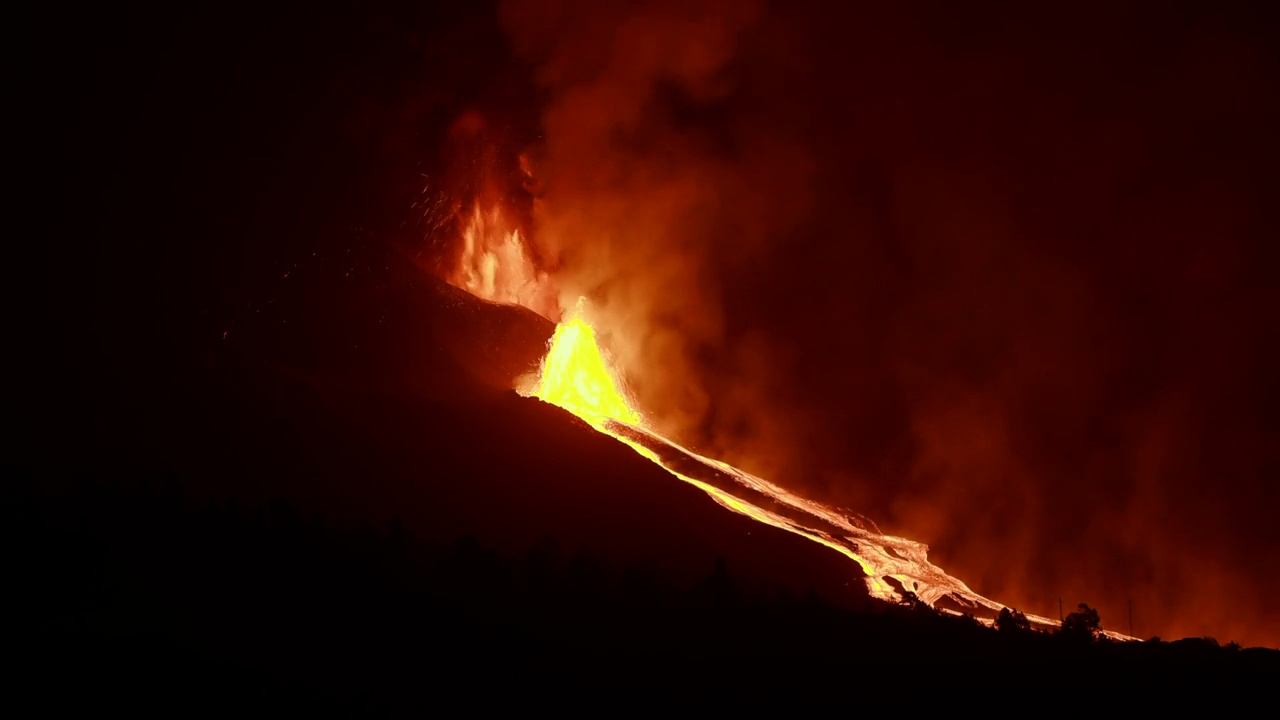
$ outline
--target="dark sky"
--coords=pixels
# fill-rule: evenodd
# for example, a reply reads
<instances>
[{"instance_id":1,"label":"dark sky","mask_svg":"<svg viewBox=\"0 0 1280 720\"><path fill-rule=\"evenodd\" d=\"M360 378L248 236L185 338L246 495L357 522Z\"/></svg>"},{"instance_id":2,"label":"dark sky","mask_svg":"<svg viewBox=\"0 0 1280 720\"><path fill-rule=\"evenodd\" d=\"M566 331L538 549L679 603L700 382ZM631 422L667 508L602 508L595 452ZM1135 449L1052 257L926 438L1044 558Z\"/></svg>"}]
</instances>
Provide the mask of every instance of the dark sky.
<instances>
[{"instance_id":1,"label":"dark sky","mask_svg":"<svg viewBox=\"0 0 1280 720\"><path fill-rule=\"evenodd\" d=\"M55 344L70 372L29 388L36 413L19 443L86 430L90 419L69 410L91 397L100 418L127 410L141 427L207 359L223 333L278 295L278 277L314 253L331 254L358 245L432 249L410 208L429 178L448 174L450 123L469 109L488 117L501 152L531 149L548 189L534 221L543 258L565 286L596 301L645 408L672 434L789 486L862 511L890 531L928 542L938 563L985 593L1042 615L1087 600L1115 619L1134 601L1138 634L1209 634L1280 645L1275 609L1280 421L1275 164L1280 158L1276 23L1260 4L1080 3L896 3L892 4L648 2L609 9L574 2L448 7L385 1L353 7L194 5L168 11L142 5L33 22L40 48L28 56L32 150L37 232L53 252L35 266L50 290L25 298L18 320L39 348Z\"/></svg>"}]
</instances>

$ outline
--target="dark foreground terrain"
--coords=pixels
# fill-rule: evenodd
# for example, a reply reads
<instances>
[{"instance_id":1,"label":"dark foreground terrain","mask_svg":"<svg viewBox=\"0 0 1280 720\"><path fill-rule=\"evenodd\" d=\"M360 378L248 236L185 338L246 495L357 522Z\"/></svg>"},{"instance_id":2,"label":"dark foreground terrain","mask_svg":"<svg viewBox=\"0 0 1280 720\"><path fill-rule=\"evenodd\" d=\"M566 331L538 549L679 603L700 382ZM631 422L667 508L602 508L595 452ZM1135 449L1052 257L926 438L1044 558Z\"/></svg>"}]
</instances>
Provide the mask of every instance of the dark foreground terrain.
<instances>
[{"instance_id":1,"label":"dark foreground terrain","mask_svg":"<svg viewBox=\"0 0 1280 720\"><path fill-rule=\"evenodd\" d=\"M1280 676L1280 653L1207 641L1116 643L983 627L971 619L939 616L926 607L890 607L867 598L852 564L825 548L726 511L701 493L554 407L518 396L494 383L534 364L551 327L545 321L482 303L426 277L416 282L374 282L326 293L331 309L301 289L295 301L324 312L286 314L301 329L257 334L250 324L211 359L204 373L170 385L166 401L142 404L96 398L95 428L85 446L32 445L5 468L4 526L13 534L7 579L21 692L33 692L48 711L126 708L178 717L198 713L345 715L422 714L437 708L609 708L646 702L701 700L729 710L767 701L842 706L910 701L924 694L959 700L1011 702L1025 688L1091 704L1115 691L1145 701L1264 688ZM268 312L259 326L274 328L278 316Z\"/></svg>"},{"instance_id":2,"label":"dark foreground terrain","mask_svg":"<svg viewBox=\"0 0 1280 720\"><path fill-rule=\"evenodd\" d=\"M27 473L9 473L6 526L17 531L23 550L9 574L20 643L24 690L38 689L48 710L129 708L183 715L202 711L367 714L426 712L444 703L473 709L540 704L567 707L608 699L618 703L691 698L739 708L767 699L836 704L897 698L904 691L978 700L1013 691L1023 683L1073 699L1136 693L1156 700L1177 692L1263 689L1278 676L1280 657L1275 651L1221 647L1209 641L1122 643L1076 641L1040 633L990 630L969 620L903 607L849 609L813 593L796 595L780 587L743 580L731 565L713 561L694 582L676 583L651 565L566 546L550 536L520 554L503 554L470 537L443 544L423 541L397 524L339 529L282 501L261 505L187 494L176 481L154 478L124 482L84 474L58 486L35 487Z\"/></svg>"}]
</instances>

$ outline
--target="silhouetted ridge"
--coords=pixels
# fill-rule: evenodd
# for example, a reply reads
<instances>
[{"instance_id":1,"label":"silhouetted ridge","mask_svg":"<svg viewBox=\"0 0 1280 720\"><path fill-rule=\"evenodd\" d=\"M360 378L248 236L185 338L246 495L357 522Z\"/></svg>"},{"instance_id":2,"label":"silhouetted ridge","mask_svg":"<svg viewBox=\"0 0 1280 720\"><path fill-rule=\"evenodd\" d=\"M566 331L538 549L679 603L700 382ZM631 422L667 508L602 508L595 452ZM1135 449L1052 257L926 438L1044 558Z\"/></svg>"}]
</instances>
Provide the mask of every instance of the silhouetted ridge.
<instances>
[{"instance_id":1,"label":"silhouetted ridge","mask_svg":"<svg viewBox=\"0 0 1280 720\"><path fill-rule=\"evenodd\" d=\"M799 600L783 588L747 581L721 558L692 583L675 582L640 562L603 555L584 547L567 550L549 536L517 555L501 553L472 536L441 544L423 541L398 523L337 528L281 499L263 505L187 493L175 479L139 480L80 477L35 486L31 473L8 472L10 526L41 561L18 562L14 596L28 641L27 669L48 682L202 709L251 701L343 712L426 709L449 697L483 705L496 698L473 695L476 679L494 696L517 691L532 699L584 700L605 694L702 695L728 703L803 692L828 701L854 700L870 686L927 673L932 685L974 682L993 677L1069 688L1084 667L1099 687L1157 690L1172 680L1241 688L1275 676L1280 653L1226 648L1209 641L1081 644L1030 631L997 633L968 618L939 615L922 604L873 612L842 611L812 592ZM92 702L91 694L56 696L58 703Z\"/></svg>"}]
</instances>

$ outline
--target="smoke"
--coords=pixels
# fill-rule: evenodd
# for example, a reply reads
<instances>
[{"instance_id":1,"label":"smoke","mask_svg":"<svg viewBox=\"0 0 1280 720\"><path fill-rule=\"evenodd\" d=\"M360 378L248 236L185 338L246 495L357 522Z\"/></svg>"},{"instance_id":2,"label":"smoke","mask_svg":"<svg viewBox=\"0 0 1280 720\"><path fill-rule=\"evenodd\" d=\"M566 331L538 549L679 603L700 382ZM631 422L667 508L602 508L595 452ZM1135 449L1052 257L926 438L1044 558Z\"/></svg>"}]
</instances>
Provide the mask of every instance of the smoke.
<instances>
[{"instance_id":1,"label":"smoke","mask_svg":"<svg viewBox=\"0 0 1280 720\"><path fill-rule=\"evenodd\" d=\"M1239 17L1180 17L1173 9L1074 5L1070 16L952 9L946 2L831 8L824 4L684 0L620 3L510 1L501 19L521 59L533 67L545 101L542 142L527 155L541 191L533 210L538 257L557 283L565 309L581 295L652 425L697 448L815 497L863 511L888 530L930 543L939 564L990 596L1046 616L1082 601L1100 608L1105 626L1126 632L1131 600L1138 635L1214 634L1277 645L1280 632L1265 610L1279 586L1265 559L1280 548L1265 509L1277 506L1277 398L1276 294L1264 271L1273 222L1263 182L1277 150L1263 118L1274 115L1275 58Z\"/></svg>"},{"instance_id":2,"label":"smoke","mask_svg":"<svg viewBox=\"0 0 1280 720\"><path fill-rule=\"evenodd\" d=\"M551 99L543 116L544 142L530 154L532 171L544 193L534 206L538 251L553 270L564 308L572 308L580 295L588 297L591 317L626 374L639 405L653 423L676 435L698 434L708 420L711 406L706 367L717 365L728 344L720 284L725 272L754 256L804 213L810 162L805 146L743 131L730 107L744 90L732 62L744 37L761 21L761 4L726 0L722 2L656 2L637 4L509 2L502 10L520 53L537 64L539 83Z\"/></svg>"}]
</instances>

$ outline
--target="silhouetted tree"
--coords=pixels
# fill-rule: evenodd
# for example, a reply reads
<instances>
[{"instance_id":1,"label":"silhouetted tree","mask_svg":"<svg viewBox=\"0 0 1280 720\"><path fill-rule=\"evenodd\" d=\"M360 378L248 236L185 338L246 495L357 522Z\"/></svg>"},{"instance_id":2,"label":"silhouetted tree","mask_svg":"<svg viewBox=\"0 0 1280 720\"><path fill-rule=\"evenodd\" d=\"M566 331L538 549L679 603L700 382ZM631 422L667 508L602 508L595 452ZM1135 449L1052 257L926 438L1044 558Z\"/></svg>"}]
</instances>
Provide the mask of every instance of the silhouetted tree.
<instances>
[{"instance_id":1,"label":"silhouetted tree","mask_svg":"<svg viewBox=\"0 0 1280 720\"><path fill-rule=\"evenodd\" d=\"M995 627L998 631L1009 633L1030 631L1030 623L1026 616L1018 610L1005 607L1000 612L995 621Z\"/></svg>"},{"instance_id":2,"label":"silhouetted tree","mask_svg":"<svg viewBox=\"0 0 1280 720\"><path fill-rule=\"evenodd\" d=\"M1078 604L1078 610L1067 615L1062 624L1061 633L1064 638L1085 642L1095 640L1102 631L1098 612L1084 603Z\"/></svg>"},{"instance_id":3,"label":"silhouetted tree","mask_svg":"<svg viewBox=\"0 0 1280 720\"><path fill-rule=\"evenodd\" d=\"M900 603L910 609L915 610L931 610L930 606L919 598L919 597L914 591L903 588L900 592Z\"/></svg>"}]
</instances>

